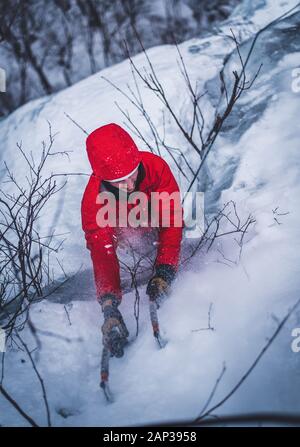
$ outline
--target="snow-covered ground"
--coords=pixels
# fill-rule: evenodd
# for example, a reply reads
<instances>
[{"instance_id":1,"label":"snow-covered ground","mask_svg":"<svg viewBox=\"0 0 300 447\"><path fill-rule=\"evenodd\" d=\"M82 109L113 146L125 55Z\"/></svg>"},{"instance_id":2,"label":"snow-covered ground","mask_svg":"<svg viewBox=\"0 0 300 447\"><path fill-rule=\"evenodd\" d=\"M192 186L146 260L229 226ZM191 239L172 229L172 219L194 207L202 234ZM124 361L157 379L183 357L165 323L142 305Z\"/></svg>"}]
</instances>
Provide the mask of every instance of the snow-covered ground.
<instances>
[{"instance_id":1,"label":"snow-covered ground","mask_svg":"<svg viewBox=\"0 0 300 447\"><path fill-rule=\"evenodd\" d=\"M58 256L68 274L74 273L79 267L89 275L90 283L77 282L67 290L69 305L46 301L32 306L31 319L43 331L37 366L44 379L50 405L53 426L119 426L197 417L204 405L225 363L227 368L212 402L217 403L238 381L250 366L289 308L299 297L300 284L299 265L300 237L299 231L300 157L298 146L299 135L300 95L293 78L293 70L300 67L300 43L296 38L300 23L299 11L282 20L260 36L249 69L254 74L261 61L264 65L254 87L241 99L225 131L221 134L208 158L208 165L214 181L207 195L213 206L220 206L229 200L235 200L241 218L253 213L256 225L243 246L242 263L237 265L224 261L216 249L196 259L189 270L181 274L174 287L174 292L159 310L160 324L169 342L164 350L158 350L151 332L146 295L141 287L140 334L122 359L111 359L110 380L117 401L108 405L99 387L101 310L91 295L89 300L72 300L72 295L94 294L91 264L81 228L80 203L88 176L69 176L67 185L49 206L41 222L42 233L49 234L55 227L61 233L70 232ZM123 118L114 101L129 111L133 121L141 120L127 100L104 80L102 75L123 89L132 81L128 60L90 77L55 95L30 102L0 123L1 181L4 175L3 160L21 179L23 170L23 161L16 150L16 142L21 141L25 150L38 154L43 140L47 140L49 120L56 135L54 150L73 150L68 158L51 158L48 172L91 172L85 151L85 134L66 117L66 112L88 132L108 122L123 124ZM295 312L258 365L241 387L215 414L261 411L300 411L297 393L300 383L298 368L300 355L291 350L291 330L300 325L300 312ZM241 50L247 51L247 38L295 5L295 1L245 1L215 34L183 43L180 48L191 79L209 92L203 103L208 117L211 113L217 79L226 55L234 51L234 44L225 34L231 26L245 43ZM26 355L19 350L10 349L5 356L5 387L29 414L41 425L47 424L39 385ZM148 53L171 103L186 117L189 109L182 77L176 63L177 50L170 46L152 48ZM8 402L0 396L0 424L6 426L27 424ZM134 294L124 294L121 310L132 335L136 329L133 312ZM160 129L161 106L152 93L144 90L142 99ZM184 143L171 120L167 125L168 142L177 146ZM237 259L237 245L233 237L223 241L226 258ZM211 324L215 330L196 331L206 327L211 303ZM35 342L25 330L22 334L33 350ZM133 59L138 66L146 64L142 53ZM236 63L234 53L229 62L229 68Z\"/></svg>"}]
</instances>

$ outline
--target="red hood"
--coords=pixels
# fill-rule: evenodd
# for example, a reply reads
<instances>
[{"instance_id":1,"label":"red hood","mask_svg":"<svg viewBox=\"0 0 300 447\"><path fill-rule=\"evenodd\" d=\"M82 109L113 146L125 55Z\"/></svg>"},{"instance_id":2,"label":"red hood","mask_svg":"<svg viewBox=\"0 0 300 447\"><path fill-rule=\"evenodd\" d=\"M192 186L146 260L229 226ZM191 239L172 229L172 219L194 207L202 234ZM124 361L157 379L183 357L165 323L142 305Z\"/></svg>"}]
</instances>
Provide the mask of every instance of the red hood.
<instances>
[{"instance_id":1,"label":"red hood","mask_svg":"<svg viewBox=\"0 0 300 447\"><path fill-rule=\"evenodd\" d=\"M117 124L112 123L103 126L95 130L87 137L86 146L89 160L94 174L104 180L112 180L124 177L135 169L141 160L141 155L135 143L129 134Z\"/></svg>"}]
</instances>

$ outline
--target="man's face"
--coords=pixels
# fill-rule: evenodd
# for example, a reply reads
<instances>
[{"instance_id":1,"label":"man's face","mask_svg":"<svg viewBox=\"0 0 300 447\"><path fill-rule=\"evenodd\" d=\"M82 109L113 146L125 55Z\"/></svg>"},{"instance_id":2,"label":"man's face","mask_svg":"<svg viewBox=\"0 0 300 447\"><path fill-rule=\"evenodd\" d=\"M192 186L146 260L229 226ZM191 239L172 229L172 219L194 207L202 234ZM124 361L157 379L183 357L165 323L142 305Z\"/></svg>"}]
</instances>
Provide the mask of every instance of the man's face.
<instances>
[{"instance_id":1,"label":"man's face","mask_svg":"<svg viewBox=\"0 0 300 447\"><path fill-rule=\"evenodd\" d=\"M118 182L109 182L111 185L117 188L119 188L120 191L122 191L130 193L134 191L138 175L138 170L139 172L138 168L132 175L125 179Z\"/></svg>"}]
</instances>

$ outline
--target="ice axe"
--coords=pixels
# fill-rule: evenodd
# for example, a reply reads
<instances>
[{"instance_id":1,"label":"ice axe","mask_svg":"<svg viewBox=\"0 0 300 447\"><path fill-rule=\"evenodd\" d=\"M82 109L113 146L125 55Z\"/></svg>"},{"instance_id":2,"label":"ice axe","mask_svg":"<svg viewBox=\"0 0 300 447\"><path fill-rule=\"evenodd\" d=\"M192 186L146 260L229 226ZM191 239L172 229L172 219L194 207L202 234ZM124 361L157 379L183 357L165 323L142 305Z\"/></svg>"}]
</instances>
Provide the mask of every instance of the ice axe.
<instances>
[{"instance_id":1,"label":"ice axe","mask_svg":"<svg viewBox=\"0 0 300 447\"><path fill-rule=\"evenodd\" d=\"M167 295L160 293L160 292L156 285L157 284L153 284L149 283L151 284L147 287L147 293L149 297L149 303L150 317L153 330L153 334L160 348L164 348L167 344L167 340L163 339L160 334L159 324L158 319L157 310L160 306L159 307L159 302Z\"/></svg>"},{"instance_id":2,"label":"ice axe","mask_svg":"<svg viewBox=\"0 0 300 447\"><path fill-rule=\"evenodd\" d=\"M103 390L105 396L108 402L113 403L114 399L108 383L109 373L109 363L110 357L114 356L118 358L122 357L124 354L124 347L129 343L127 339L129 332L122 318L120 328L113 328L110 335L110 347L104 344L102 352L101 363L101 377L100 386Z\"/></svg>"}]
</instances>

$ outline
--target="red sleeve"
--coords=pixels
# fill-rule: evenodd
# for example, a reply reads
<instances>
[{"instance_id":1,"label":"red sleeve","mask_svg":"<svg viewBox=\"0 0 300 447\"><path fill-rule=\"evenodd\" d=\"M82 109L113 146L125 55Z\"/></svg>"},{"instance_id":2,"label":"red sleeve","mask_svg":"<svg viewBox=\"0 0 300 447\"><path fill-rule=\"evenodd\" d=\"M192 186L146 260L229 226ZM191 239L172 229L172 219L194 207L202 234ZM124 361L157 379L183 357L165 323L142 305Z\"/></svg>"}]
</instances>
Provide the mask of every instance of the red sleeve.
<instances>
[{"instance_id":1,"label":"red sleeve","mask_svg":"<svg viewBox=\"0 0 300 447\"><path fill-rule=\"evenodd\" d=\"M156 266L160 264L169 264L175 267L176 271L178 268L182 236L184 224L183 217L183 209L181 205L180 190L168 164L161 157L161 166L158 184L154 191L159 193L164 192L169 194L176 193L176 200L163 199L159 203L159 212L157 206L156 208L159 218L159 241L157 255L155 262ZM168 226L163 226L163 214L166 210L170 210L170 220Z\"/></svg>"}]
</instances>

